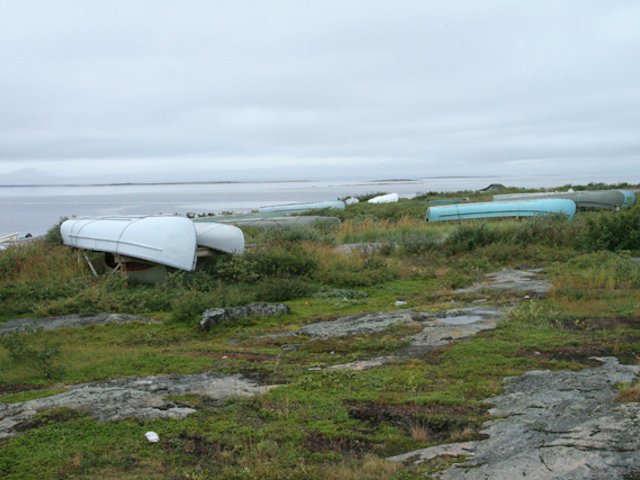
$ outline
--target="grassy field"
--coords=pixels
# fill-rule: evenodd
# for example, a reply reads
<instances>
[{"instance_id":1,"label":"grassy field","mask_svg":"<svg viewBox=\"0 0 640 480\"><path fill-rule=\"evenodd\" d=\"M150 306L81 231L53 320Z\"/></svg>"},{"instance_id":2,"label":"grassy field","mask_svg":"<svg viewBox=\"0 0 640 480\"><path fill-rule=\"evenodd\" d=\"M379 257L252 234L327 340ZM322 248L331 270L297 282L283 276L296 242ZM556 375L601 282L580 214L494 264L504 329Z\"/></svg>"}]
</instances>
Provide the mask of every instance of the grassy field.
<instances>
[{"instance_id":1,"label":"grassy field","mask_svg":"<svg viewBox=\"0 0 640 480\"><path fill-rule=\"evenodd\" d=\"M447 465L440 459L417 466L387 462L386 457L435 444L479 438L478 428L488 417L485 399L500 393L504 377L536 369L579 369L593 364L592 355L613 355L632 363L640 347L640 263L634 257L640 249L640 208L619 212L580 212L572 222L557 218L430 225L424 221L427 197L386 205L361 204L336 213L344 220L338 229L312 228L245 232L251 247L245 255L213 258L197 274L174 273L164 284L149 286L128 284L125 278L108 274L95 279L77 254L55 242L55 238L0 253L0 322L12 318L104 311L142 314L162 321L156 324L113 325L9 335L0 339L0 402L13 403L59 393L68 385L97 380L167 373L191 373L211 370L242 374L263 384L281 385L263 395L220 403L193 394L172 399L180 404L197 408L197 413L183 420L125 421L101 424L82 412L58 409L39 413L21 434L0 442L0 477L8 479L40 478L307 479L418 479ZM470 285L488 272L506 267L543 267L554 288L546 299L522 299L522 295L506 292L490 297L489 304L509 307L510 316L495 329L413 358L401 358L381 367L363 371L327 370L323 367L394 353L403 347L414 326L395 327L378 334L322 340L296 337L296 349L282 349L292 339L271 335L296 330L302 325L354 313L396 310L395 300L405 300L411 308L428 311L448 308L452 302L478 299L456 297L450 290ZM197 327L204 308L245 304L256 301L285 301L292 311L284 317L226 321L205 332ZM342 253L336 246L357 243L376 244L371 253ZM162 442L150 445L142 436L148 430L159 432ZM623 388L633 398L636 385ZM471 192L459 192L451 197L471 196Z\"/></svg>"}]
</instances>

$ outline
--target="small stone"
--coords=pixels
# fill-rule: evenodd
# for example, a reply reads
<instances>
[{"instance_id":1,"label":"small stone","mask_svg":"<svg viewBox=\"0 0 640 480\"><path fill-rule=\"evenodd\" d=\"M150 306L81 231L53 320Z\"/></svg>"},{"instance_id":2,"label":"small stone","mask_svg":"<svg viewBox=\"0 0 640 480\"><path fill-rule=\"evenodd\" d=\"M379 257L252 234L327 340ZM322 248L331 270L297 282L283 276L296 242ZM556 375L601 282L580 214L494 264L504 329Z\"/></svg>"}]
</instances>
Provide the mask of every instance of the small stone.
<instances>
[{"instance_id":1,"label":"small stone","mask_svg":"<svg viewBox=\"0 0 640 480\"><path fill-rule=\"evenodd\" d=\"M160 441L160 439L157 433L152 431L148 431L150 432L146 432L145 435L146 439L151 443L156 443Z\"/></svg>"},{"instance_id":2,"label":"small stone","mask_svg":"<svg viewBox=\"0 0 640 480\"><path fill-rule=\"evenodd\" d=\"M398 300L395 302L395 306L402 306L407 305L408 302L403 300Z\"/></svg>"}]
</instances>

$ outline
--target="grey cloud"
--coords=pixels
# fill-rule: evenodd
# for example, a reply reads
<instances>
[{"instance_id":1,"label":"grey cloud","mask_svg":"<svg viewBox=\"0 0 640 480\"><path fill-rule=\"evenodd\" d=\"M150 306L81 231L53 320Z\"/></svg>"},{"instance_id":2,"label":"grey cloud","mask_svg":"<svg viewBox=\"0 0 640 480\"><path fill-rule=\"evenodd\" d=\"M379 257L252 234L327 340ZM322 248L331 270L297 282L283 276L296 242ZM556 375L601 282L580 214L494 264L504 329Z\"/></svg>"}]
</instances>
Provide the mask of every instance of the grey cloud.
<instances>
[{"instance_id":1,"label":"grey cloud","mask_svg":"<svg viewBox=\"0 0 640 480\"><path fill-rule=\"evenodd\" d=\"M640 112L640 5L631 0L610 2L554 0L511 2L507 0L439 2L432 1L216 2L121 1L95 2L64 1L51 4L26 0L6 5L0 18L0 175L37 165L44 172L52 162L77 161L74 173L107 170L111 161L143 173L152 160L166 161L166 176L172 162L205 171L228 173L230 163L241 173L288 175L323 174L322 160L341 159L346 173L359 174L365 161L383 171L438 169L449 173L508 169L527 173L537 163L550 170L564 170L581 161L597 172L597 165L584 159L617 159L618 168L640 174L639 142Z\"/></svg>"}]
</instances>

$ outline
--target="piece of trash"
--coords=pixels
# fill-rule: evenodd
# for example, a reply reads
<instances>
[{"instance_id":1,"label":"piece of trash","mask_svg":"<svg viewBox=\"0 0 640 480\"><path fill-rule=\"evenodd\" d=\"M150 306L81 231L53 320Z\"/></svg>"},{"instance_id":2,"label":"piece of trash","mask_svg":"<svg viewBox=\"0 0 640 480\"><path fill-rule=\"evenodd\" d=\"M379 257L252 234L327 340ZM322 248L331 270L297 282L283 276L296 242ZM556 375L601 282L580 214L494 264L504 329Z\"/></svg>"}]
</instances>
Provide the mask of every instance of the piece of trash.
<instances>
[{"instance_id":1,"label":"piece of trash","mask_svg":"<svg viewBox=\"0 0 640 480\"><path fill-rule=\"evenodd\" d=\"M220 358L224 359L228 359L228 357L229 356L225 355Z\"/></svg>"},{"instance_id":2,"label":"piece of trash","mask_svg":"<svg viewBox=\"0 0 640 480\"><path fill-rule=\"evenodd\" d=\"M522 298L526 299L530 299L531 298L530 295L526 295Z\"/></svg>"},{"instance_id":3,"label":"piece of trash","mask_svg":"<svg viewBox=\"0 0 640 480\"><path fill-rule=\"evenodd\" d=\"M320 367L312 367L308 368L308 371L320 371L323 369Z\"/></svg>"},{"instance_id":4,"label":"piece of trash","mask_svg":"<svg viewBox=\"0 0 640 480\"><path fill-rule=\"evenodd\" d=\"M403 300L398 300L395 302L395 306L400 306L407 305L408 302Z\"/></svg>"},{"instance_id":5,"label":"piece of trash","mask_svg":"<svg viewBox=\"0 0 640 480\"><path fill-rule=\"evenodd\" d=\"M160 441L159 437L157 433L152 431L148 431L150 432L146 432L145 435L146 439L151 443L156 443Z\"/></svg>"},{"instance_id":6,"label":"piece of trash","mask_svg":"<svg viewBox=\"0 0 640 480\"><path fill-rule=\"evenodd\" d=\"M330 354L331 355L335 355L335 351L331 351Z\"/></svg>"}]
</instances>

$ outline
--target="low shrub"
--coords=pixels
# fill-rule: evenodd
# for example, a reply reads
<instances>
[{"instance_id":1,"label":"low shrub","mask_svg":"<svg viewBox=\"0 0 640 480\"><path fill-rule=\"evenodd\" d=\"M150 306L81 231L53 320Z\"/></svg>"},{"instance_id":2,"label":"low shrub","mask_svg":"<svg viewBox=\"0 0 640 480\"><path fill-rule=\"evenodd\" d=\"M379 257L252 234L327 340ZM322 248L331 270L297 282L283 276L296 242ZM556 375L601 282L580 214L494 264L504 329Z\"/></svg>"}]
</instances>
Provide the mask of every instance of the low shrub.
<instances>
[{"instance_id":1,"label":"low shrub","mask_svg":"<svg viewBox=\"0 0 640 480\"><path fill-rule=\"evenodd\" d=\"M410 231L408 232L404 232L400 240L399 245L403 253L412 256L422 255L432 251L438 249L442 242L441 242L439 237L434 231Z\"/></svg>"},{"instance_id":2,"label":"low shrub","mask_svg":"<svg viewBox=\"0 0 640 480\"><path fill-rule=\"evenodd\" d=\"M587 219L586 226L586 230L583 236L583 244L585 249L590 251L603 250L615 251L628 250L640 250L640 205L617 213L605 212Z\"/></svg>"},{"instance_id":3,"label":"low shrub","mask_svg":"<svg viewBox=\"0 0 640 480\"><path fill-rule=\"evenodd\" d=\"M462 225L456 230L445 240L444 245L445 250L448 254L453 255L461 253L468 252L487 245L498 242L503 238L497 230L484 223L468 223Z\"/></svg>"},{"instance_id":4,"label":"low shrub","mask_svg":"<svg viewBox=\"0 0 640 480\"><path fill-rule=\"evenodd\" d=\"M397 276L397 272L381 257L374 256L370 257L361 257L356 255L346 256L333 257L323 265L314 278L325 284L340 287L359 287L376 285L391 280Z\"/></svg>"},{"instance_id":5,"label":"low shrub","mask_svg":"<svg viewBox=\"0 0 640 480\"><path fill-rule=\"evenodd\" d=\"M283 246L277 246L269 248L263 247L245 254L247 258L255 267L255 272L262 278L269 277L289 278L312 275L318 266L318 260L313 252L306 250L301 246L297 245L292 245L287 248Z\"/></svg>"},{"instance_id":6,"label":"low shrub","mask_svg":"<svg viewBox=\"0 0 640 480\"><path fill-rule=\"evenodd\" d=\"M580 227L577 222L573 222L569 220L563 215L551 215L542 217L535 217L519 223L513 230L506 235L505 241L517 245L523 245L536 244L554 247L561 247L574 245Z\"/></svg>"},{"instance_id":7,"label":"low shrub","mask_svg":"<svg viewBox=\"0 0 640 480\"><path fill-rule=\"evenodd\" d=\"M265 280L259 283L256 287L256 299L260 301L271 302L277 302L295 299L309 295L314 289L313 285L299 279L283 278L272 278L274 279Z\"/></svg>"},{"instance_id":8,"label":"low shrub","mask_svg":"<svg viewBox=\"0 0 640 480\"><path fill-rule=\"evenodd\" d=\"M48 380L53 380L60 379L64 373L64 367L56 362L61 353L60 346L49 341L45 341L42 345L34 345L29 343L32 337L33 331L5 335L0 338L0 345L8 352L10 361L15 364L30 366L41 376Z\"/></svg>"}]
</instances>

